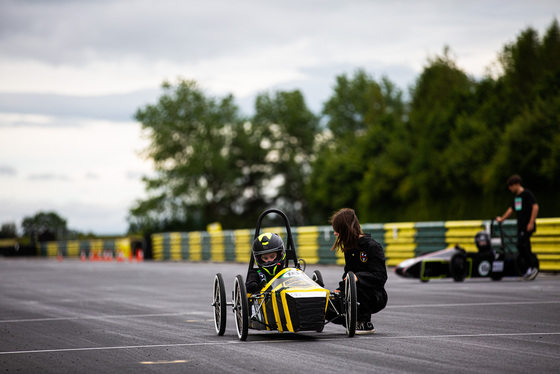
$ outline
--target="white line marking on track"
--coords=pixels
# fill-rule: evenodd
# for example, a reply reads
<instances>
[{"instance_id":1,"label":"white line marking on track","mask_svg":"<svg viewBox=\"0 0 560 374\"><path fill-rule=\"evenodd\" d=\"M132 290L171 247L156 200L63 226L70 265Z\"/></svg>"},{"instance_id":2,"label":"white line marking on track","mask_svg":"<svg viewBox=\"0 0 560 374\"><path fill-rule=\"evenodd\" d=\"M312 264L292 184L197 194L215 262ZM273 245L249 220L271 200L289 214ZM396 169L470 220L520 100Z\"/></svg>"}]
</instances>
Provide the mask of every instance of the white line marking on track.
<instances>
[{"instance_id":1,"label":"white line marking on track","mask_svg":"<svg viewBox=\"0 0 560 374\"><path fill-rule=\"evenodd\" d=\"M183 316L190 315L193 313L163 313L159 314L148 314L126 315L117 315L95 316L66 317L58 317L42 318L28 319L6 320L0 320L0 324L3 323L10 323L33 322L42 322L57 321L76 320L97 319L101 320L106 319L115 319L124 318L124 319L135 318L164 317L169 316Z\"/></svg>"},{"instance_id":2,"label":"white line marking on track","mask_svg":"<svg viewBox=\"0 0 560 374\"><path fill-rule=\"evenodd\" d=\"M241 343L241 341L227 341L225 342L191 343L160 344L158 345L148 345L126 346L99 347L81 348L50 349L40 350L17 351L5 352L0 352L0 355L17 354L44 353L68 352L79 351L88 351L111 350L131 349L144 348L162 348L175 347L194 346L217 345L221 345Z\"/></svg>"},{"instance_id":3,"label":"white line marking on track","mask_svg":"<svg viewBox=\"0 0 560 374\"><path fill-rule=\"evenodd\" d=\"M93 316L67 317L58 317L10 320L0 320L0 324L5 323L41 322L60 321L82 320L91 319L97 319L101 320L108 319L119 319L160 317L173 316L183 316L195 314L210 314L208 313L194 312L168 313L153 314L119 315ZM439 308L446 307L497 306L522 305L553 304L560 304L560 300L558 301L532 301L510 302L468 303L440 304L427 304L405 305L388 305L386 309L403 308L423 308L432 307ZM211 321L214 319L210 318L210 319L187 320L187 322L204 322Z\"/></svg>"},{"instance_id":4,"label":"white line marking on track","mask_svg":"<svg viewBox=\"0 0 560 374\"><path fill-rule=\"evenodd\" d=\"M377 339L419 339L448 338L481 337L489 337L512 336L510 337L519 336L531 336L556 335L560 335L560 332L530 332L528 333L500 333L478 334L464 334L444 335L406 336L396 336L386 337L376 336Z\"/></svg>"},{"instance_id":5,"label":"white line marking on track","mask_svg":"<svg viewBox=\"0 0 560 374\"><path fill-rule=\"evenodd\" d=\"M0 352L0 355L32 354L35 353L57 353L66 352L89 351L112 350L148 348L164 348L175 347L200 346L238 344L262 344L267 343L272 344L276 343L303 342L298 340L287 339L287 340L252 341L246 342L239 341L211 342L189 343L163 344L155 345L120 346L106 347L75 348L15 351ZM560 332L539 332L517 333L476 334L437 335L401 336L380 336L375 334L369 335L370 338L387 340L396 339L437 339L462 338L485 337L503 337L526 336L545 336L560 335ZM317 342L338 340L341 338L320 338L315 341ZM360 337L359 339L368 338L366 337Z\"/></svg>"},{"instance_id":6,"label":"white line marking on track","mask_svg":"<svg viewBox=\"0 0 560 374\"><path fill-rule=\"evenodd\" d=\"M146 361L140 362L140 364L149 365L169 364L186 363L187 363L191 360L174 360L172 361Z\"/></svg>"},{"instance_id":7,"label":"white line marking on track","mask_svg":"<svg viewBox=\"0 0 560 374\"><path fill-rule=\"evenodd\" d=\"M486 306L500 306L523 305L551 304L560 304L560 301L522 301L518 302L499 302L477 303L463 303L441 304L428 304L406 305L389 305L385 308L413 308L434 307L438 308L445 307L468 307L475 306L473 307Z\"/></svg>"}]
</instances>

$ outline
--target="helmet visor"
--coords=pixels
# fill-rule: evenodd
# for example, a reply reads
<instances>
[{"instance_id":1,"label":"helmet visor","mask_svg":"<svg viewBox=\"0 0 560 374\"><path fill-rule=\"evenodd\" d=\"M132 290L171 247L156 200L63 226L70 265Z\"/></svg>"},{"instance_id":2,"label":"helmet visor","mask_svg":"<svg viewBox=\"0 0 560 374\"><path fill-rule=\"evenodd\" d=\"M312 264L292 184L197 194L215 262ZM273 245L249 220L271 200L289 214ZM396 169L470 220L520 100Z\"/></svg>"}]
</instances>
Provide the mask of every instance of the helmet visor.
<instances>
[{"instance_id":1,"label":"helmet visor","mask_svg":"<svg viewBox=\"0 0 560 374\"><path fill-rule=\"evenodd\" d=\"M281 255L282 251L273 251L275 252L271 252L259 254L255 256L255 258L257 262L260 266L265 267L276 265L281 259Z\"/></svg>"}]
</instances>

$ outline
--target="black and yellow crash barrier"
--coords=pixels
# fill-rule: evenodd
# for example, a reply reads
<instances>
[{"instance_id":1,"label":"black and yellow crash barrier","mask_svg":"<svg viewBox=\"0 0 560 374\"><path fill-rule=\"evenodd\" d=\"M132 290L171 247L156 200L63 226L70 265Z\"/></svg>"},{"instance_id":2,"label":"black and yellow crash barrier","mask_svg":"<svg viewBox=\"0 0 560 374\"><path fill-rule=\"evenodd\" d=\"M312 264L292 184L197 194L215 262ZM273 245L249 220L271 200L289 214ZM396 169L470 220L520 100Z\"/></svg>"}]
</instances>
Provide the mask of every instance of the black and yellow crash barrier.
<instances>
[{"instance_id":1,"label":"black and yellow crash barrier","mask_svg":"<svg viewBox=\"0 0 560 374\"><path fill-rule=\"evenodd\" d=\"M78 257L83 260L100 261L134 259L143 259L143 244L141 240L135 238L123 237L124 238L77 240L42 242L38 244L37 253L40 256L65 258L66 257Z\"/></svg>"},{"instance_id":2,"label":"black and yellow crash barrier","mask_svg":"<svg viewBox=\"0 0 560 374\"><path fill-rule=\"evenodd\" d=\"M395 266L403 260L459 244L467 251L477 251L474 239L477 232L490 229L490 221L473 220L469 221L411 222L377 224L362 224L363 231L371 234L384 248L388 266ZM227 230L215 232L162 233L152 235L153 251L153 260L178 260L228 262L248 262L255 230ZM333 253L330 249L334 241L334 232L330 226L305 226L292 228L292 233L299 257L305 259L308 264L344 264L344 259L340 252ZM560 218L539 218L537 222L538 229L532 238L533 251L539 258L541 271L560 271ZM508 220L503 223L504 231L515 240L516 220ZM261 231L273 231L283 236L286 229L279 227L262 229Z\"/></svg>"},{"instance_id":3,"label":"black and yellow crash barrier","mask_svg":"<svg viewBox=\"0 0 560 374\"><path fill-rule=\"evenodd\" d=\"M384 248L388 266L394 266L406 259L449 247L457 244L468 251L477 252L474 238L477 232L490 229L490 220L474 220L466 221L410 222L375 224L362 224L363 231L371 234ZM158 233L150 236L153 260L180 261L235 262L248 263L255 229ZM107 240L84 240L49 242L41 243L38 249L39 256L86 256L90 258L101 257L109 253L113 256L134 256L141 245L133 238L118 238ZM292 233L299 257L305 259L308 264L344 264L342 253L330 251L334 239L334 232L330 226L306 226L292 228ZM560 271L560 218L538 218L537 223L537 231L531 238L533 252L538 256L541 271ZM516 220L508 220L503 223L504 231L515 240L516 234ZM275 232L285 237L285 227L268 227L260 230Z\"/></svg>"}]
</instances>

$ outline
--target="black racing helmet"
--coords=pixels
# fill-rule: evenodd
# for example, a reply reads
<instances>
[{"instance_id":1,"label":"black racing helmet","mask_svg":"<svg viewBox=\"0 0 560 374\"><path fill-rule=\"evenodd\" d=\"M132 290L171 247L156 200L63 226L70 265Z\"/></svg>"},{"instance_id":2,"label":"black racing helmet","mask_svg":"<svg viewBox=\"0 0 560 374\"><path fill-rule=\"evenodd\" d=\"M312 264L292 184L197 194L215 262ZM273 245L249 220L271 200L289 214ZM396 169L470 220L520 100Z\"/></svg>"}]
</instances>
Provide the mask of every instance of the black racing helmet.
<instances>
[{"instance_id":1,"label":"black racing helmet","mask_svg":"<svg viewBox=\"0 0 560 374\"><path fill-rule=\"evenodd\" d=\"M485 252L490 251L492 250L491 245L491 239L489 234L485 231L481 231L476 234L475 239L475 243L480 253L481 252Z\"/></svg>"},{"instance_id":2,"label":"black racing helmet","mask_svg":"<svg viewBox=\"0 0 560 374\"><path fill-rule=\"evenodd\" d=\"M252 250L254 258L258 266L272 276L276 275L279 271L283 269L286 256L286 252L284 244L280 236L275 233L267 232L259 235L254 241L252 245ZM273 253L276 256L272 256Z\"/></svg>"}]
</instances>

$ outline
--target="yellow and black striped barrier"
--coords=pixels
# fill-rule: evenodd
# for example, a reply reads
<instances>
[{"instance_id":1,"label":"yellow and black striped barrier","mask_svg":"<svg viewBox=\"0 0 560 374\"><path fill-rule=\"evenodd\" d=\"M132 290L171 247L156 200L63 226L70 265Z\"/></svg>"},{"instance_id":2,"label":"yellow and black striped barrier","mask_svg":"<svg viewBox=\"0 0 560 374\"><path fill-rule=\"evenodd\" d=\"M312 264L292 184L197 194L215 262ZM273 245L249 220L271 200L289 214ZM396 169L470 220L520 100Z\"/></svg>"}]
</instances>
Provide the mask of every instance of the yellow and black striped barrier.
<instances>
[{"instance_id":1,"label":"yellow and black striped barrier","mask_svg":"<svg viewBox=\"0 0 560 374\"><path fill-rule=\"evenodd\" d=\"M412 222L377 224L362 224L363 231L371 234L384 248L388 266L395 266L403 260L459 244L467 251L476 252L477 250L474 240L476 233L490 228L490 221L468 221ZM244 263L249 261L254 230L246 229L214 232L160 233L152 235L153 251L153 260L183 260L194 261L239 262ZM306 226L292 228L292 234L298 255L309 264L344 264L342 252L334 253L330 249L334 241L334 232L330 226ZM541 271L560 271L560 218L542 218L537 220L538 231L532 236L533 252L539 257ZM516 220L510 220L503 223L504 231L515 240L516 228ZM281 227L264 229L260 231L274 231L285 237L285 229Z\"/></svg>"},{"instance_id":2,"label":"yellow and black striped barrier","mask_svg":"<svg viewBox=\"0 0 560 374\"><path fill-rule=\"evenodd\" d=\"M388 266L394 266L406 259L459 244L466 251L477 252L474 238L477 232L490 229L490 221L473 220L469 221L411 222L362 225L363 231L371 234L384 248ZM254 230L248 229L236 230L158 233L151 235L153 260L181 261L234 262L249 263ZM134 256L139 243L130 238L106 239L47 242L40 244L39 255L44 256L93 256L100 256L108 252L115 256L121 254L127 257ZM292 228L292 234L299 257L304 259L309 264L344 264L343 253L330 251L335 238L331 226L305 226ZM539 257L541 271L560 271L560 218L538 218L537 223L537 231L531 238L533 251ZM508 220L503 223L504 232L515 240L516 232L516 220ZM269 231L276 232L285 238L285 227L280 227L261 228L262 232Z\"/></svg>"},{"instance_id":3,"label":"yellow and black striped barrier","mask_svg":"<svg viewBox=\"0 0 560 374\"><path fill-rule=\"evenodd\" d=\"M44 242L39 243L37 252L39 256L54 257L62 258L69 257L80 257L84 260L121 260L133 258L137 260L139 256L143 258L143 254L138 252L142 250L142 243L138 239L126 237L125 238L77 240Z\"/></svg>"}]
</instances>

